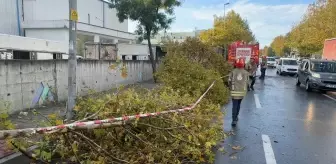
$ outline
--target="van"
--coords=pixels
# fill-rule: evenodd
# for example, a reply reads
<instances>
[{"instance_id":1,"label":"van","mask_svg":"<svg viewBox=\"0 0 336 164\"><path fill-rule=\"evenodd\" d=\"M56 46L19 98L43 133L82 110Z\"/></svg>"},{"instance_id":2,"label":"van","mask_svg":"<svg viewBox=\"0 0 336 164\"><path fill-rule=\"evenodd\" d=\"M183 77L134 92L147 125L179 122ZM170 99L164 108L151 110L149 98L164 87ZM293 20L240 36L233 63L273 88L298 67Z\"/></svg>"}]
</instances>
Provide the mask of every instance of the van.
<instances>
[{"instance_id":1,"label":"van","mask_svg":"<svg viewBox=\"0 0 336 164\"><path fill-rule=\"evenodd\" d=\"M316 89L324 93L328 91L336 91L336 61L321 60L311 59L304 59L300 65L297 78L296 85L299 86L302 84L306 86L305 87L306 91L311 91L312 89Z\"/></svg>"},{"instance_id":2,"label":"van","mask_svg":"<svg viewBox=\"0 0 336 164\"><path fill-rule=\"evenodd\" d=\"M276 67L277 71L277 74L281 75L286 74L293 75L297 74L299 65L296 59L290 58L280 58L280 59Z\"/></svg>"}]
</instances>

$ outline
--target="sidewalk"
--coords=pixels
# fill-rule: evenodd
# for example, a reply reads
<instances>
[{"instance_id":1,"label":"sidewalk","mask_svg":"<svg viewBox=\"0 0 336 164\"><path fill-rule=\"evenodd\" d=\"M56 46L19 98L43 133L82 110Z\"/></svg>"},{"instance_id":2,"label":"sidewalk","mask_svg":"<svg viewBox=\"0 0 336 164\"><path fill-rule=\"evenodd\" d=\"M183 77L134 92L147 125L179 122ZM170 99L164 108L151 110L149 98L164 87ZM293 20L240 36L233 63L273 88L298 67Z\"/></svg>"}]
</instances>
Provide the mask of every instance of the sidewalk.
<instances>
[{"instance_id":1,"label":"sidewalk","mask_svg":"<svg viewBox=\"0 0 336 164\"><path fill-rule=\"evenodd\" d=\"M28 109L18 113L13 114L10 116L10 120L15 124L16 129L29 128L31 128L38 127L40 122L46 119L43 117L46 117L51 114L55 114L64 115L66 111L66 107L65 103L60 103L52 105L51 105L39 107L40 108L35 108L36 112L41 113L37 115L33 113L33 109ZM15 153L13 150L9 150L6 146L5 140L0 140L0 159L5 158L5 157ZM156 84L152 81L146 81L142 83L133 84L126 87L126 88L139 87L144 88L151 89L155 88ZM111 89L111 90L107 92L115 92L115 89Z\"/></svg>"}]
</instances>

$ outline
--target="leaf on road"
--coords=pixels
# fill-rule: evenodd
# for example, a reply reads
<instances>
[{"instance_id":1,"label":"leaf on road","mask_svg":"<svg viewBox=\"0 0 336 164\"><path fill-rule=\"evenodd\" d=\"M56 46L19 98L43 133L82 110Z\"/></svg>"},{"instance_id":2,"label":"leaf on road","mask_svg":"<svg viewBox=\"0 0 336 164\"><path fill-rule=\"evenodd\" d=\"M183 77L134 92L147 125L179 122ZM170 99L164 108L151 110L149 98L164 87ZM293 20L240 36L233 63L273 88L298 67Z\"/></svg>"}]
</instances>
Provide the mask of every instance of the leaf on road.
<instances>
[{"instance_id":1,"label":"leaf on road","mask_svg":"<svg viewBox=\"0 0 336 164\"><path fill-rule=\"evenodd\" d=\"M233 155L234 156L230 156L230 159L236 160L237 158L237 156Z\"/></svg>"},{"instance_id":2,"label":"leaf on road","mask_svg":"<svg viewBox=\"0 0 336 164\"><path fill-rule=\"evenodd\" d=\"M235 150L241 150L242 149L241 146L232 146L232 149Z\"/></svg>"},{"instance_id":3,"label":"leaf on road","mask_svg":"<svg viewBox=\"0 0 336 164\"><path fill-rule=\"evenodd\" d=\"M232 135L236 135L233 130L230 131L226 134L230 136Z\"/></svg>"}]
</instances>

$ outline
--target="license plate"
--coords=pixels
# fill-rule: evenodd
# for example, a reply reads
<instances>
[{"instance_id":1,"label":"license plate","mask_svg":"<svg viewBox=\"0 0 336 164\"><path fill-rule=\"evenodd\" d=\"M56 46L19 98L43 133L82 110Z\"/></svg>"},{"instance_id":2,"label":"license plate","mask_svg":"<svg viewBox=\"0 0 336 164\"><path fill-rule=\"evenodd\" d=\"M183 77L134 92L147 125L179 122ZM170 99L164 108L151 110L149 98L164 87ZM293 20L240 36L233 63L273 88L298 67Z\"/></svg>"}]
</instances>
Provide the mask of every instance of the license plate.
<instances>
[{"instance_id":1,"label":"license plate","mask_svg":"<svg viewBox=\"0 0 336 164\"><path fill-rule=\"evenodd\" d=\"M336 88L336 85L326 85L326 87L331 88Z\"/></svg>"}]
</instances>

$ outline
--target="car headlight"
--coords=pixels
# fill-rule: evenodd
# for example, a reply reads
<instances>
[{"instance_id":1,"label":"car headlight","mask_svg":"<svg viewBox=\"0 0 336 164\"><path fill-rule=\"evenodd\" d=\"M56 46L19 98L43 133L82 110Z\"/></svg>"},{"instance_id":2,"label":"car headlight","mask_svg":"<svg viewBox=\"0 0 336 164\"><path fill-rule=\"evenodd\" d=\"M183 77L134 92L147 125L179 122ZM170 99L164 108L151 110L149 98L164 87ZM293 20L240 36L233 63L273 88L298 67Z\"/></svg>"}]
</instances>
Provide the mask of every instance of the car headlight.
<instances>
[{"instance_id":1,"label":"car headlight","mask_svg":"<svg viewBox=\"0 0 336 164\"><path fill-rule=\"evenodd\" d=\"M316 73L312 73L312 77L316 78L320 78L321 77L320 74Z\"/></svg>"}]
</instances>

